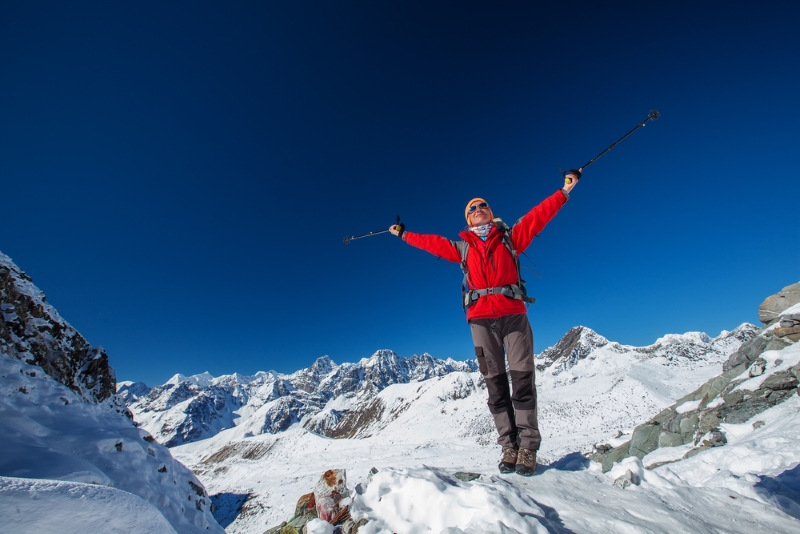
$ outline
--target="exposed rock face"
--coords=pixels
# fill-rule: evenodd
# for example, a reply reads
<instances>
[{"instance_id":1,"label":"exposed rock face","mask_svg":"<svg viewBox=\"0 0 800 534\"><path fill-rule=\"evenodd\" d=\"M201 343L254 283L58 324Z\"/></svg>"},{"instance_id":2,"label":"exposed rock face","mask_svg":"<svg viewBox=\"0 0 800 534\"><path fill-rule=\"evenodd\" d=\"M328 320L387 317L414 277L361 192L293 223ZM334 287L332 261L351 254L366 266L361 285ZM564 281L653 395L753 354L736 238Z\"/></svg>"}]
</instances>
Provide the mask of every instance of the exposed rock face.
<instances>
[{"instance_id":1,"label":"exposed rock face","mask_svg":"<svg viewBox=\"0 0 800 534\"><path fill-rule=\"evenodd\" d=\"M765 299L758 308L759 320L766 325L768 325L780 318L781 314L790 307L800 302L800 282L784 287L780 292Z\"/></svg>"},{"instance_id":2,"label":"exposed rock face","mask_svg":"<svg viewBox=\"0 0 800 534\"><path fill-rule=\"evenodd\" d=\"M590 329L579 326L571 328L558 343L552 347L545 349L537 358L537 370L541 371L556 364L559 370L567 369L575 365L579 360L584 359L595 349L607 345L609 341Z\"/></svg>"},{"instance_id":3,"label":"exposed rock face","mask_svg":"<svg viewBox=\"0 0 800 534\"><path fill-rule=\"evenodd\" d=\"M44 294L33 284L31 279L6 256L0 253L0 352L28 363L40 366L48 375L65 385L89 402L101 402L114 395L116 382L114 371L108 364L108 357L103 347L93 347L48 304Z\"/></svg>"}]
</instances>

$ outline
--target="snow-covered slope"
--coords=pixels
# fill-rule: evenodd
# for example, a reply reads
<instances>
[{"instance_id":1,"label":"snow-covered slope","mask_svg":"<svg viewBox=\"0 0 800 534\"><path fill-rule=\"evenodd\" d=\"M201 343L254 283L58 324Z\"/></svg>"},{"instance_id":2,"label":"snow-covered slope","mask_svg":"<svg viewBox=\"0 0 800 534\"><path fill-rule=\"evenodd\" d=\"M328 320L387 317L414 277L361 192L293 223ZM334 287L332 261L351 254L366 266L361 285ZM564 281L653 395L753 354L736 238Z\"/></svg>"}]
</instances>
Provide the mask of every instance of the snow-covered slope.
<instances>
[{"instance_id":1,"label":"snow-covered slope","mask_svg":"<svg viewBox=\"0 0 800 534\"><path fill-rule=\"evenodd\" d=\"M102 348L93 348L46 302L43 294L22 271L0 253L0 463L0 530L12 532L114 532L146 531L191 533L222 531L212 516L210 499L199 480L146 432L135 427L124 404L113 394L114 373Z\"/></svg>"},{"instance_id":2,"label":"snow-covered slope","mask_svg":"<svg viewBox=\"0 0 800 534\"><path fill-rule=\"evenodd\" d=\"M102 502L108 501L108 514L114 514L113 507L119 505L123 515L136 496L150 503L150 509L166 519L178 533L222 532L211 514L211 502L201 482L185 467L173 458L168 449L156 443L146 431L136 428L130 420L104 404L88 403L76 393L45 374L40 367L22 362L6 355L0 356L0 476L13 478L0 479L0 489L10 485L21 489L15 493L21 499L19 492L40 494L36 481L67 481L112 487L133 494L128 500L105 492L88 493L85 499L99 499L93 506L103 507ZM79 487L71 487L51 494L61 503L67 505L67 497L79 491ZM40 516L49 510L49 499L41 498ZM0 501L0 515L5 517L7 502L4 496ZM153 524L159 524L159 518L152 518ZM143 507L137 514L147 514ZM51 495L49 489L41 495Z\"/></svg>"},{"instance_id":3,"label":"snow-covered slope","mask_svg":"<svg viewBox=\"0 0 800 534\"><path fill-rule=\"evenodd\" d=\"M455 371L433 378L389 385L378 391L370 387L332 397L321 410L280 433L262 433L261 413L256 412L248 420L205 440L173 448L173 453L195 471L217 497L222 516L233 522L227 529L232 532L253 532L291 516L295 499L312 488L316 477L329 468L346 467L357 483L372 468L435 466L439 469L476 471L494 475L499 448L495 445L495 429L486 406L485 384L479 372ZM702 333L668 337L649 347L635 348L612 343L586 328L575 328L565 337L570 343L561 343L560 353L550 350L537 357L540 424L544 439L539 459L547 464L579 451L590 452L594 444L625 433L721 371L723 361L757 330L748 324L712 339ZM336 416L340 430L348 432L345 440L307 431ZM243 512L233 521L237 508L243 505ZM350 420L352 425L343 427L342 422Z\"/></svg>"}]
</instances>

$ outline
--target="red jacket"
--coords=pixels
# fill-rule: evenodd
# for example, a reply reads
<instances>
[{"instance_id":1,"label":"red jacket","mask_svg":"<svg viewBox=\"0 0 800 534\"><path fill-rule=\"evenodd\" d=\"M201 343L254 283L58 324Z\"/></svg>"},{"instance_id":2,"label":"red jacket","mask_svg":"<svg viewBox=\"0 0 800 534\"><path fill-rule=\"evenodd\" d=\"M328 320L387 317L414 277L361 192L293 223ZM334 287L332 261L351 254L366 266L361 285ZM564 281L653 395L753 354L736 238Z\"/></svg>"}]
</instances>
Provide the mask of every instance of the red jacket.
<instances>
[{"instance_id":1,"label":"red jacket","mask_svg":"<svg viewBox=\"0 0 800 534\"><path fill-rule=\"evenodd\" d=\"M500 287L519 282L515 262L508 248L503 244L500 231L494 227L485 242L470 231L463 231L459 235L469 246L466 260L468 271L468 281L470 289L484 289L492 287ZM536 206L514 224L511 230L511 240L518 254L524 252L535 237L556 214L567 201L566 195L559 190ZM499 294L481 296L467 311L467 320L473 319L494 318L515 314L526 313L526 306L523 301L512 299ZM461 257L455 242L438 235L412 233L408 231L403 236L407 243L452 262L461 263Z\"/></svg>"}]
</instances>

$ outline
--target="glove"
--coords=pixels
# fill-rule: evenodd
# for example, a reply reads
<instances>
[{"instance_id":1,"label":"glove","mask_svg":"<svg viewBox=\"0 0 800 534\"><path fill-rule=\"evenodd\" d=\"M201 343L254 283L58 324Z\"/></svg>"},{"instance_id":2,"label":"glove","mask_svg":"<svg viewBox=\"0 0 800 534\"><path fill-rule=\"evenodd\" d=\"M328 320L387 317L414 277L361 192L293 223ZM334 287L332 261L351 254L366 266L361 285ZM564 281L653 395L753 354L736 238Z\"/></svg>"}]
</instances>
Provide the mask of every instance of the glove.
<instances>
[{"instance_id":1,"label":"glove","mask_svg":"<svg viewBox=\"0 0 800 534\"><path fill-rule=\"evenodd\" d=\"M402 223L401 224L393 225L390 229L391 233L395 235L396 235L402 239L405 232L405 225L406 224Z\"/></svg>"}]
</instances>

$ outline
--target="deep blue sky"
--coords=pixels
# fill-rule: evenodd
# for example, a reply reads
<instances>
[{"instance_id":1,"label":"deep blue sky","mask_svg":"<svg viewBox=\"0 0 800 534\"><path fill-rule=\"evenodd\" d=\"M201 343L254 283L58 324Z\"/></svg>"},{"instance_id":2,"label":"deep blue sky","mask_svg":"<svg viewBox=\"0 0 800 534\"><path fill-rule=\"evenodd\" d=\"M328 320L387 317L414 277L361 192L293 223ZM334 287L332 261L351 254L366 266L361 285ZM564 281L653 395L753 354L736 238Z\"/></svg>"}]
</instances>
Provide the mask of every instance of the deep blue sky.
<instances>
[{"instance_id":1,"label":"deep blue sky","mask_svg":"<svg viewBox=\"0 0 800 534\"><path fill-rule=\"evenodd\" d=\"M800 279L799 183L796 159L800 153L800 5L796 2L464 2L339 2L0 2L0 249L30 275L60 313L92 343L106 346L118 378L159 384L173 374L293 371L326 354L338 362L355 361L381 348L461 359L472 357L471 338L460 305L460 270L386 234L344 245L342 237L385 228L400 214L410 230L454 237L464 227L463 207L474 195L489 199L495 214L512 222L562 185L558 169L582 165L656 109L663 114L592 165L569 202L527 251L543 278L528 275L530 291L539 301L530 310L538 353L579 323L621 343L644 345L667 333L701 330L713 335L747 321L757 323L757 305L767 296Z\"/></svg>"}]
</instances>

